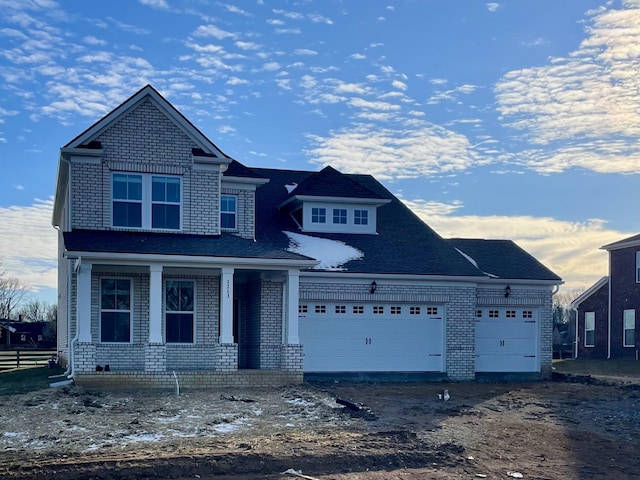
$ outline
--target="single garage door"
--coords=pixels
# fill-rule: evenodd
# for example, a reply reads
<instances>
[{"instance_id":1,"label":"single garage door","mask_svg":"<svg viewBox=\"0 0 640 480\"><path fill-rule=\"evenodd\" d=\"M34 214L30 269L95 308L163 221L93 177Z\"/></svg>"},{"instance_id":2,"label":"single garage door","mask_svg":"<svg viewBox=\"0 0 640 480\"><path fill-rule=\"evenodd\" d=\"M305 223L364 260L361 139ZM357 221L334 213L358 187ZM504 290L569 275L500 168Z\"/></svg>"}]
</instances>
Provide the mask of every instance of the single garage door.
<instances>
[{"instance_id":1,"label":"single garage door","mask_svg":"<svg viewBox=\"0 0 640 480\"><path fill-rule=\"evenodd\" d=\"M537 309L524 308L496 307L477 308L476 316L475 339L475 349L476 353L475 366L475 372L539 372L539 321Z\"/></svg>"},{"instance_id":2,"label":"single garage door","mask_svg":"<svg viewBox=\"0 0 640 480\"><path fill-rule=\"evenodd\" d=\"M443 347L444 343L444 307L436 305L412 305L406 304L337 302L301 302L299 313L299 332L304 354L304 372L375 372L444 371Z\"/></svg>"}]
</instances>

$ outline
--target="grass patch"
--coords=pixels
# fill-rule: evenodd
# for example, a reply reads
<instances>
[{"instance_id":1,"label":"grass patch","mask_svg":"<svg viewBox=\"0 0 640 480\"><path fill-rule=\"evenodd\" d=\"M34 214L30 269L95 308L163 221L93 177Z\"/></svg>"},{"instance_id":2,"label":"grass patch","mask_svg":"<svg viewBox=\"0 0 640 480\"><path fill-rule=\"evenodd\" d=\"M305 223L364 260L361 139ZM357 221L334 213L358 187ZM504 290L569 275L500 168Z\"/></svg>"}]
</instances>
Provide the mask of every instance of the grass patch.
<instances>
[{"instance_id":1,"label":"grass patch","mask_svg":"<svg viewBox=\"0 0 640 480\"><path fill-rule=\"evenodd\" d=\"M557 372L567 374L615 377L635 379L640 379L640 362L632 359L612 359L608 360L604 359L564 359L562 360L554 360L553 365Z\"/></svg>"},{"instance_id":2,"label":"grass patch","mask_svg":"<svg viewBox=\"0 0 640 480\"><path fill-rule=\"evenodd\" d=\"M60 380L63 378L53 379L48 379L50 375L60 374L64 372L64 368L56 368L52 369L47 366L39 367L12 370L0 372L0 396L26 393L39 390L45 388L49 388L49 384L54 381Z\"/></svg>"}]
</instances>

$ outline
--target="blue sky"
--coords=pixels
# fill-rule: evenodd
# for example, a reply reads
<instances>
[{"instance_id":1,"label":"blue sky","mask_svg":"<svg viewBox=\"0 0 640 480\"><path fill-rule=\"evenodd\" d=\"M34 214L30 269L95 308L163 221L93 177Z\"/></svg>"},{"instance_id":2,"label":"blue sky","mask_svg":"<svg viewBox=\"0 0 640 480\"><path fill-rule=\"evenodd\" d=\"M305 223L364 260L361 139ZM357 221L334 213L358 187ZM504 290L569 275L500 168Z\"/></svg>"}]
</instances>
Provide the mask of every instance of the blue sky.
<instances>
[{"instance_id":1,"label":"blue sky","mask_svg":"<svg viewBox=\"0 0 640 480\"><path fill-rule=\"evenodd\" d=\"M254 1L162 0L100 1L0 0L0 159L4 167L0 182L1 260L4 271L27 282L42 299L55 300L56 238L50 219L59 148L149 82L225 152L248 166L317 170L328 164L344 172L373 174L444 237L511 238L561 276L567 289L584 289L607 273L607 256L598 247L640 232L640 1L603 1L511 0L502 2L391 0Z\"/></svg>"}]
</instances>

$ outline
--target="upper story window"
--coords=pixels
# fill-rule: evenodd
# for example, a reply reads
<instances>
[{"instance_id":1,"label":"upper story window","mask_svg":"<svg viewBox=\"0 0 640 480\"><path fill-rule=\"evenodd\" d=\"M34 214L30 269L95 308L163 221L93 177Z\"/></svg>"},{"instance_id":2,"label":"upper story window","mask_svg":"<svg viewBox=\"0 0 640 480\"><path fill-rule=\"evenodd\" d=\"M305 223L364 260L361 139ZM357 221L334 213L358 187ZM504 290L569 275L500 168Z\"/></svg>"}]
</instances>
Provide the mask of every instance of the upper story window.
<instances>
[{"instance_id":1,"label":"upper story window","mask_svg":"<svg viewBox=\"0 0 640 480\"><path fill-rule=\"evenodd\" d=\"M237 229L237 209L238 203L236 195L221 195L220 206L220 221L222 229Z\"/></svg>"},{"instance_id":2,"label":"upper story window","mask_svg":"<svg viewBox=\"0 0 640 480\"><path fill-rule=\"evenodd\" d=\"M640 251L639 251L637 252L636 253L636 283L640 283Z\"/></svg>"},{"instance_id":3,"label":"upper story window","mask_svg":"<svg viewBox=\"0 0 640 480\"><path fill-rule=\"evenodd\" d=\"M347 209L343 209L335 208L333 210L333 223L336 224L342 224L346 225L347 223Z\"/></svg>"},{"instance_id":4,"label":"upper story window","mask_svg":"<svg viewBox=\"0 0 640 480\"><path fill-rule=\"evenodd\" d=\"M367 210L355 209L354 212L354 225L368 225L368 212Z\"/></svg>"},{"instance_id":5,"label":"upper story window","mask_svg":"<svg viewBox=\"0 0 640 480\"><path fill-rule=\"evenodd\" d=\"M117 227L178 230L181 228L181 177L142 174L114 173L112 177L112 226Z\"/></svg>"},{"instance_id":6,"label":"upper story window","mask_svg":"<svg viewBox=\"0 0 640 480\"><path fill-rule=\"evenodd\" d=\"M312 208L312 212L311 219L312 223L326 223L326 209L324 208L318 207L314 207Z\"/></svg>"}]
</instances>

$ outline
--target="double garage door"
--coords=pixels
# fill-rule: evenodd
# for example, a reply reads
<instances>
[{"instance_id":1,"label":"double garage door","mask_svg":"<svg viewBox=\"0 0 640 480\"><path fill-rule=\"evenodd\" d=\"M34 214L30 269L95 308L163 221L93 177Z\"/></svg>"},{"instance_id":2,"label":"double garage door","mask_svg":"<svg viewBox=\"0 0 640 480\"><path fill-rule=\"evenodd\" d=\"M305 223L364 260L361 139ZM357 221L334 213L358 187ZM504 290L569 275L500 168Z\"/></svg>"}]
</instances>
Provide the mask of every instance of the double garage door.
<instances>
[{"instance_id":1,"label":"double garage door","mask_svg":"<svg viewBox=\"0 0 640 480\"><path fill-rule=\"evenodd\" d=\"M340 302L302 302L299 311L299 332L304 351L304 372L379 372L444 371L444 308L440 305Z\"/></svg>"},{"instance_id":2,"label":"double garage door","mask_svg":"<svg viewBox=\"0 0 640 480\"><path fill-rule=\"evenodd\" d=\"M475 372L538 372L540 368L539 363L539 345L540 331L538 310L529 308L517 308L499 306L478 308L476 312L475 337Z\"/></svg>"}]
</instances>

